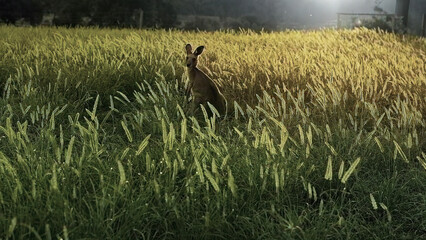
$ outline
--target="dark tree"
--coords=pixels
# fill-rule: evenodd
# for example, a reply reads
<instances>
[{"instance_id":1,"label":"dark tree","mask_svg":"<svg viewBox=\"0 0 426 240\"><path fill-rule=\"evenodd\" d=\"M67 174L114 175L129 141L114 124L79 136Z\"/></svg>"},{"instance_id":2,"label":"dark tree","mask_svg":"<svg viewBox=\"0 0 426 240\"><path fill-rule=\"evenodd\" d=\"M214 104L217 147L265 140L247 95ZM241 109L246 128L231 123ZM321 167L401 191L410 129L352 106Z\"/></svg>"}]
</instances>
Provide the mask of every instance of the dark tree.
<instances>
[{"instance_id":1,"label":"dark tree","mask_svg":"<svg viewBox=\"0 0 426 240\"><path fill-rule=\"evenodd\" d=\"M14 23L18 20L23 18L28 21L32 24L36 24L40 22L43 13L42 8L40 1L36 0L0 0L0 20L7 23Z\"/></svg>"},{"instance_id":2,"label":"dark tree","mask_svg":"<svg viewBox=\"0 0 426 240\"><path fill-rule=\"evenodd\" d=\"M0 20L9 23L13 23L17 20L23 18L27 21L35 24L39 23L44 13L54 14L54 24L59 25L75 26L83 24L83 18L87 19L86 24L102 26L116 26L123 27L138 26L139 20L139 9L143 9L143 26L153 28L159 27L166 28L177 26L177 15L195 15L200 21L196 20L193 25L197 27L202 20L204 16L215 16L220 17L220 21L214 24L206 24L209 25L216 25L219 27L229 27L236 28L240 27L257 28L261 27L274 28L287 17L284 13L286 5L291 0L118 0L0 0ZM206 21L213 21L212 18L205 18ZM308 0L298 0L303 2Z\"/></svg>"},{"instance_id":3,"label":"dark tree","mask_svg":"<svg viewBox=\"0 0 426 240\"><path fill-rule=\"evenodd\" d=\"M45 12L54 13L55 17L54 23L57 25L63 25L72 26L81 25L83 17L90 17L92 9L93 9L93 5L92 1L88 0L49 0L54 3L50 5L51 9Z\"/></svg>"}]
</instances>

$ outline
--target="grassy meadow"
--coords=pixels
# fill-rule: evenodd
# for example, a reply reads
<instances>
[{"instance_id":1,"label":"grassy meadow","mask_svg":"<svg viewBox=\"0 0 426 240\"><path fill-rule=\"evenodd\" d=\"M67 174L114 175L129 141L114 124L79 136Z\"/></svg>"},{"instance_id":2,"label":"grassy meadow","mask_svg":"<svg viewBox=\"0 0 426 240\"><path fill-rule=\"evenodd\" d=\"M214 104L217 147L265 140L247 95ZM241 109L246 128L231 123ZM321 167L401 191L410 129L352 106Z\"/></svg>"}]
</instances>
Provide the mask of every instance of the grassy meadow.
<instances>
[{"instance_id":1,"label":"grassy meadow","mask_svg":"<svg viewBox=\"0 0 426 240\"><path fill-rule=\"evenodd\" d=\"M272 33L244 31L192 32L162 30L34 28L0 26L0 239L420 239L426 237L426 39L361 29L347 30L289 31ZM199 67L216 82L229 102L226 118L187 115L190 104L184 94L187 81L184 64L186 43L207 46L199 61Z\"/></svg>"}]
</instances>

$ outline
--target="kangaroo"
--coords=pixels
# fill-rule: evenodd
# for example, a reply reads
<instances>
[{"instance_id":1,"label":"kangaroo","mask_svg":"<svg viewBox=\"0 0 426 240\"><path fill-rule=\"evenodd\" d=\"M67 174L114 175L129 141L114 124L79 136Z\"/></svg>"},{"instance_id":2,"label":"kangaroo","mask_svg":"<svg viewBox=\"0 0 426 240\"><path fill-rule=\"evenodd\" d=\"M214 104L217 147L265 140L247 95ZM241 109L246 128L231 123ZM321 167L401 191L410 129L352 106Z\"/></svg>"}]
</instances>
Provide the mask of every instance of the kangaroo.
<instances>
[{"instance_id":1,"label":"kangaroo","mask_svg":"<svg viewBox=\"0 0 426 240\"><path fill-rule=\"evenodd\" d=\"M203 52L205 46L200 46L192 53L192 47L189 43L186 46L186 51L187 55L186 60L186 64L188 68L189 85L186 91L187 97L191 92L192 96L192 102L191 111L193 115L195 110L201 103L208 111L209 109L207 103L208 102L214 106L218 111L222 115L226 114L226 100L222 93L212 79L210 78L203 72L197 68L197 59L199 55Z\"/></svg>"}]
</instances>

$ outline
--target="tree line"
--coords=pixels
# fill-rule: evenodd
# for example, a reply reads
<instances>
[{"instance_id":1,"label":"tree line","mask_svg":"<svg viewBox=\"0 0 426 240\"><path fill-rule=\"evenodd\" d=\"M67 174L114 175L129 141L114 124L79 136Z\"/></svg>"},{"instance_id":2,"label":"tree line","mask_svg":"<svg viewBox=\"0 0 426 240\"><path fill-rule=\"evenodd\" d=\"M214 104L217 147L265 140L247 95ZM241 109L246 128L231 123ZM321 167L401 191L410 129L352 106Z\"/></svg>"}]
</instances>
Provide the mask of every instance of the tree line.
<instances>
[{"instance_id":1,"label":"tree line","mask_svg":"<svg viewBox=\"0 0 426 240\"><path fill-rule=\"evenodd\" d=\"M13 23L18 20L23 19L27 22L35 25L40 23L44 15L48 14L53 16L53 23L56 25L67 25L69 26L82 25L84 18L90 19L84 24L103 26L127 26L134 25L135 21L135 15L138 9L143 9L144 13L143 21L145 27L151 27L155 26L162 27L172 27L176 18L176 12L168 0L122 0L118 1L112 0L11 0L0 0L0 21L7 23Z\"/></svg>"},{"instance_id":2,"label":"tree line","mask_svg":"<svg viewBox=\"0 0 426 240\"><path fill-rule=\"evenodd\" d=\"M59 25L74 26L78 25L117 26L125 27L130 26L137 26L139 22L139 9L143 9L143 27L151 27L170 28L180 25L177 16L182 15L207 16L215 16L221 19L229 18L238 19L243 19L244 21L264 26L273 26L279 19L280 14L289 0L122 0L118 1L114 0L0 0L0 22L12 24L19 20L23 20L28 23L36 25L40 23L44 15L49 14L53 17L53 25Z\"/></svg>"}]
</instances>

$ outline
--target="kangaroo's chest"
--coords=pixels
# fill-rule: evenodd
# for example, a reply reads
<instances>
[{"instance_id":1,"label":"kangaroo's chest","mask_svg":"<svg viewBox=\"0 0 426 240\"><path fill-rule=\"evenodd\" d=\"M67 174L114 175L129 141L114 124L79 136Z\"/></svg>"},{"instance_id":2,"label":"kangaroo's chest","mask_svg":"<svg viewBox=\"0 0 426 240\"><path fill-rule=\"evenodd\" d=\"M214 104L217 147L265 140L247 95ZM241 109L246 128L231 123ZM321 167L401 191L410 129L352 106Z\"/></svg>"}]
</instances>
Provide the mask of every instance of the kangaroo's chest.
<instances>
[{"instance_id":1,"label":"kangaroo's chest","mask_svg":"<svg viewBox=\"0 0 426 240\"><path fill-rule=\"evenodd\" d=\"M190 83L192 87L191 86L191 91L193 94L197 94L197 93L201 94L205 94L210 91L211 91L211 86L212 84L208 81L212 81L210 79L200 72L201 73L190 75L189 74Z\"/></svg>"}]
</instances>

